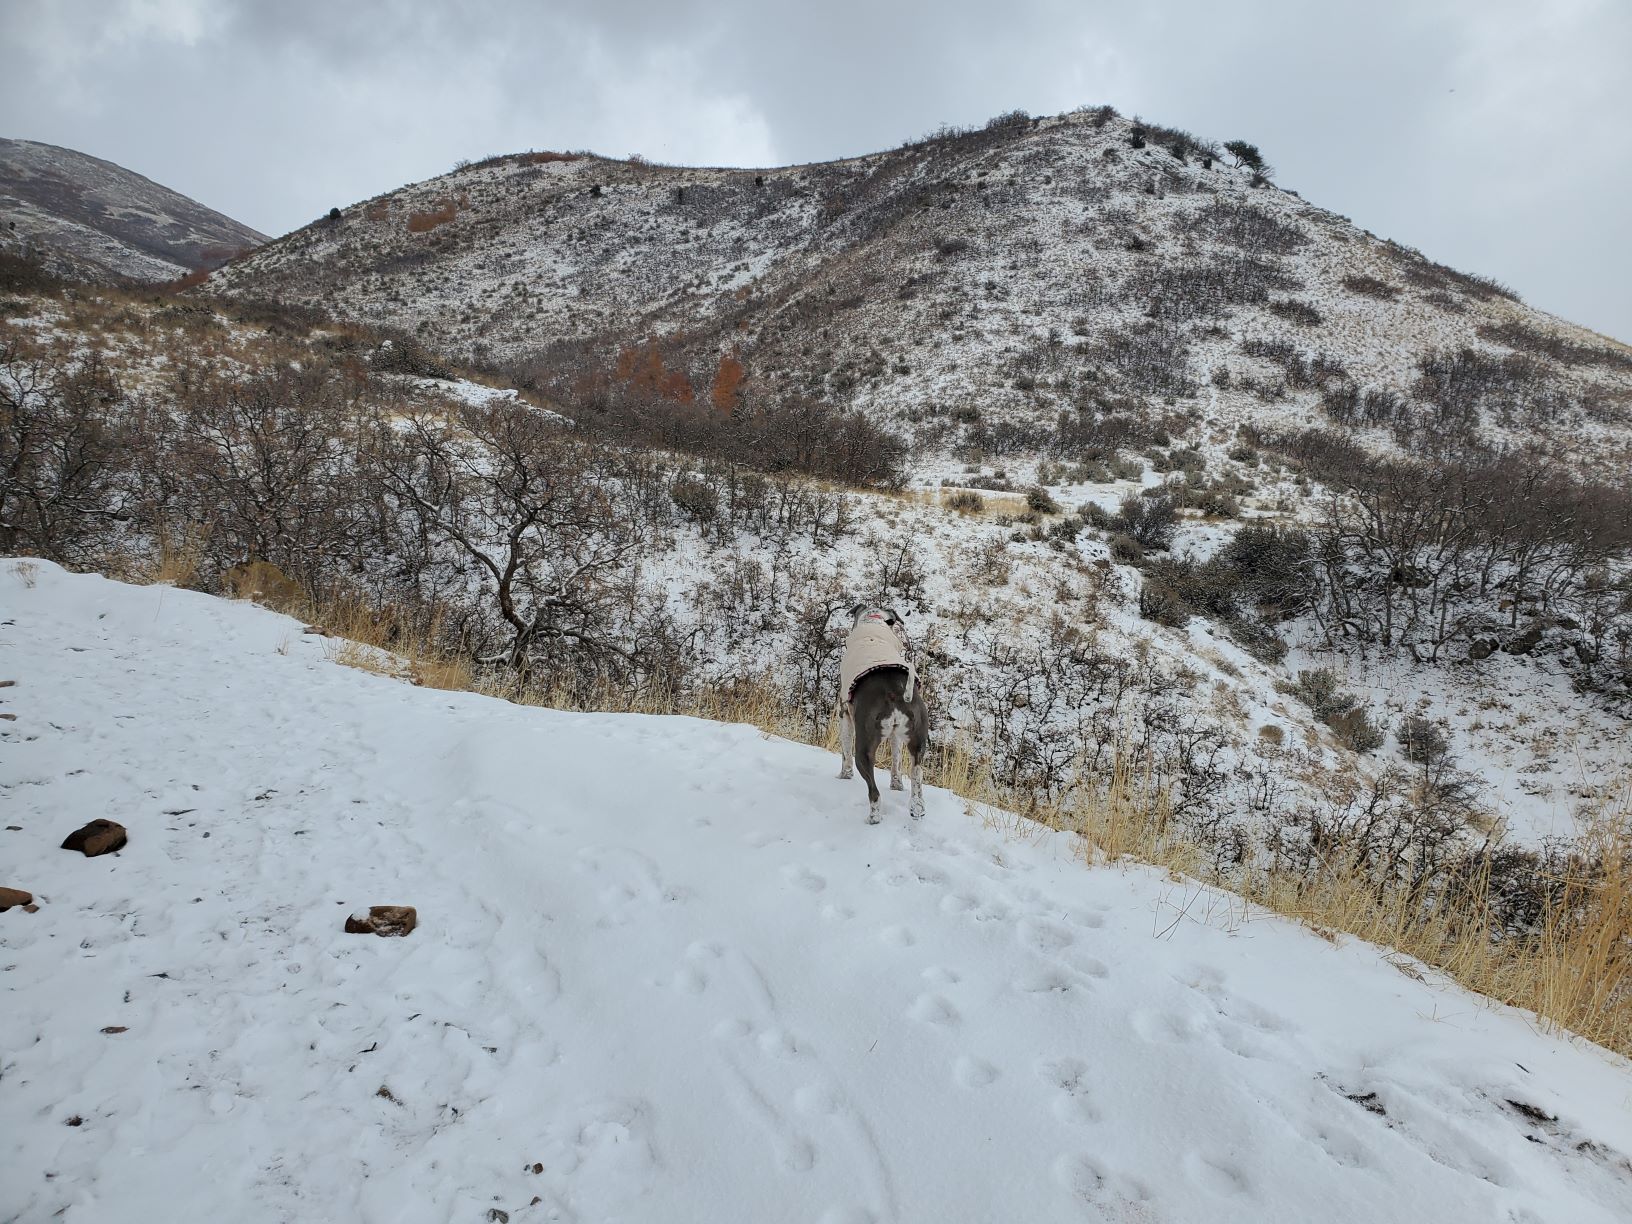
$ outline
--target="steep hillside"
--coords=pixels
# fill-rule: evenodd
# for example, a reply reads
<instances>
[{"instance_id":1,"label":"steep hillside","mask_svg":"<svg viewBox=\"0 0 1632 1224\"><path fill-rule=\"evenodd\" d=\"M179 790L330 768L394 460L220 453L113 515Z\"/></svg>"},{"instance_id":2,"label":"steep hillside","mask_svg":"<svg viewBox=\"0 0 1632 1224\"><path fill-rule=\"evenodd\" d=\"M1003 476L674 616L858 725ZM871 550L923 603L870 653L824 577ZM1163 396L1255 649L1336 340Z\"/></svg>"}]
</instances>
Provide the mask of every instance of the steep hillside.
<instances>
[{"instance_id":1,"label":"steep hillside","mask_svg":"<svg viewBox=\"0 0 1632 1224\"><path fill-rule=\"evenodd\" d=\"M65 148L37 142L0 138L0 250L38 254L50 269L60 274L91 279L127 278L139 281L171 281L196 270L217 267L230 258L267 241L266 236L121 166Z\"/></svg>"},{"instance_id":2,"label":"steep hillside","mask_svg":"<svg viewBox=\"0 0 1632 1224\"><path fill-rule=\"evenodd\" d=\"M1198 426L1227 437L1236 427L1335 421L1381 448L1411 452L1474 440L1622 462L1632 454L1632 350L1524 306L1498 284L1446 268L1303 201L1195 137L1130 121L1102 108L1041 120L1018 116L852 161L759 171L678 168L547 153L499 158L379 197L283 238L214 277L220 291L319 304L343 317L410 328L445 351L520 368L569 400L597 387L635 384L678 398L708 395L725 354L742 361L744 400L812 395L899 422L932 452L1070 452L1091 441Z\"/></svg>"},{"instance_id":3,"label":"steep hillside","mask_svg":"<svg viewBox=\"0 0 1632 1224\"><path fill-rule=\"evenodd\" d=\"M739 727L677 718L564 714L409 686L335 665L338 647L269 612L167 587L133 588L47 564L0 563L3 675L0 768L7 878L39 906L2 914L9 999L1 1014L0 1217L22 1220L580 1220L1043 1221L1484 1220L1608 1224L1632 1213L1632 1071L1622 1057L1554 1035L1370 944L1315 934L1180 877L1133 866L1091 866L1070 834L1002 835L1018 823L931 788L921 823L893 795L882 827L865 826L859 785L837 781L835 756ZM347 914L377 903L417 906L417 928L399 940L344 933ZM90 859L57 848L65 833L97 816L122 822L130 839L119 853Z\"/></svg>"}]
</instances>

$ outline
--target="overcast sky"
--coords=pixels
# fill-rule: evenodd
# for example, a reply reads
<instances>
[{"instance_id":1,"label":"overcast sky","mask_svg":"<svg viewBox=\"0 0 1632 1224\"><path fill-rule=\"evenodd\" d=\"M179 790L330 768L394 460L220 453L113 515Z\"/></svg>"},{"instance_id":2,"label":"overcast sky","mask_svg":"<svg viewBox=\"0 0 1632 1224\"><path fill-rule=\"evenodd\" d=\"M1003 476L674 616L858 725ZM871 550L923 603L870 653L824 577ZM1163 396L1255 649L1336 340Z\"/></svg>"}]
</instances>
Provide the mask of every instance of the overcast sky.
<instances>
[{"instance_id":1,"label":"overcast sky","mask_svg":"<svg viewBox=\"0 0 1632 1224\"><path fill-rule=\"evenodd\" d=\"M276 236L327 211L496 151L579 148L688 164L768 165L821 160L886 148L946 122L968 124L1016 108L1043 115L1097 102L1217 140L1248 138L1278 167L1279 184L1442 262L1504 280L1535 305L1632 342L1632 0L950 0L915 5L884 0L613 0L392 2L363 0L0 0L0 135L64 144L118 163Z\"/></svg>"}]
</instances>

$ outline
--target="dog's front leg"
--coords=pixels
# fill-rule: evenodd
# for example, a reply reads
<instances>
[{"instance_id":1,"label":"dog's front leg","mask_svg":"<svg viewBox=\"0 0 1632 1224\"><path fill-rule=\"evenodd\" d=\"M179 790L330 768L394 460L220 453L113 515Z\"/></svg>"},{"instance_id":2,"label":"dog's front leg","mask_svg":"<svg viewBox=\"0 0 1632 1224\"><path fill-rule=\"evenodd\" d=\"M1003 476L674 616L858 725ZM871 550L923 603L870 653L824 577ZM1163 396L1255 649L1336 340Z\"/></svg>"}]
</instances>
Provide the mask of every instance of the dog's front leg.
<instances>
[{"instance_id":1,"label":"dog's front leg","mask_svg":"<svg viewBox=\"0 0 1632 1224\"><path fill-rule=\"evenodd\" d=\"M849 701L841 701L840 718L840 726L841 770L838 778L849 779L854 776L853 766L854 756L854 726L853 709Z\"/></svg>"},{"instance_id":2,"label":"dog's front leg","mask_svg":"<svg viewBox=\"0 0 1632 1224\"><path fill-rule=\"evenodd\" d=\"M909 810L910 816L916 819L921 819L925 813L925 808L922 790L922 764L920 759L914 756L911 772L911 793Z\"/></svg>"}]
</instances>

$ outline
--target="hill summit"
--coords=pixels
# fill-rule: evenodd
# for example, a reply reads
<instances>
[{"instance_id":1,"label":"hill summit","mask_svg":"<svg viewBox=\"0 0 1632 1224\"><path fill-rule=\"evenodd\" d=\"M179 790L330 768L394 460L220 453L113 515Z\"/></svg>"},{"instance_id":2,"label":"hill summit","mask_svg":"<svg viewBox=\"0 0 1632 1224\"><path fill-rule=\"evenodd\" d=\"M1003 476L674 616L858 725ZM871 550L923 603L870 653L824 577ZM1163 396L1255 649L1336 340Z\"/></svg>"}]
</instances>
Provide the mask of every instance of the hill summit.
<instances>
[{"instance_id":1,"label":"hill summit","mask_svg":"<svg viewBox=\"0 0 1632 1224\"><path fill-rule=\"evenodd\" d=\"M1448 439L1625 453L1632 410L1632 350L1524 305L1500 283L1443 266L1274 185L1256 148L1234 140L1226 147L1100 107L1049 118L1003 115L978 130L946 130L894 150L832 163L759 170L668 167L583 154L535 152L495 157L372 199L287 236L220 272L211 283L227 293L317 304L344 318L407 329L448 354L500 366L568 397L607 384L701 399L727 373L735 397L812 397L886 418L935 449L1040 450L1057 445L1060 412L1089 427L1106 416L1146 418L1174 409L1223 424L1304 424L1323 413L1410 451Z\"/></svg>"}]
</instances>

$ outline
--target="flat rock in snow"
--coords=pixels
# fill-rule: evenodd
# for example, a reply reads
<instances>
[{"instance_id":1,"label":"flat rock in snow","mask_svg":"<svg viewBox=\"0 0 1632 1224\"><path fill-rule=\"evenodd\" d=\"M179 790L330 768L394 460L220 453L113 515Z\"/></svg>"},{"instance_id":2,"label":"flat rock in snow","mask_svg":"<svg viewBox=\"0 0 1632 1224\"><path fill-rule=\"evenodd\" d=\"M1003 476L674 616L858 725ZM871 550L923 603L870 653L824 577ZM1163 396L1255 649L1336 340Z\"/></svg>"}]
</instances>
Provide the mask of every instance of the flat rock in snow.
<instances>
[{"instance_id":1,"label":"flat rock in snow","mask_svg":"<svg viewBox=\"0 0 1632 1224\"><path fill-rule=\"evenodd\" d=\"M120 850L127 842L127 832L124 826L116 822L100 818L89 822L69 835L61 845L62 850L79 850L87 857L94 857Z\"/></svg>"},{"instance_id":2,"label":"flat rock in snow","mask_svg":"<svg viewBox=\"0 0 1632 1224\"><path fill-rule=\"evenodd\" d=\"M362 912L353 913L345 920L345 933L372 934L384 937L404 937L417 927L417 910L411 906L385 905L370 906L366 913Z\"/></svg>"}]
</instances>

